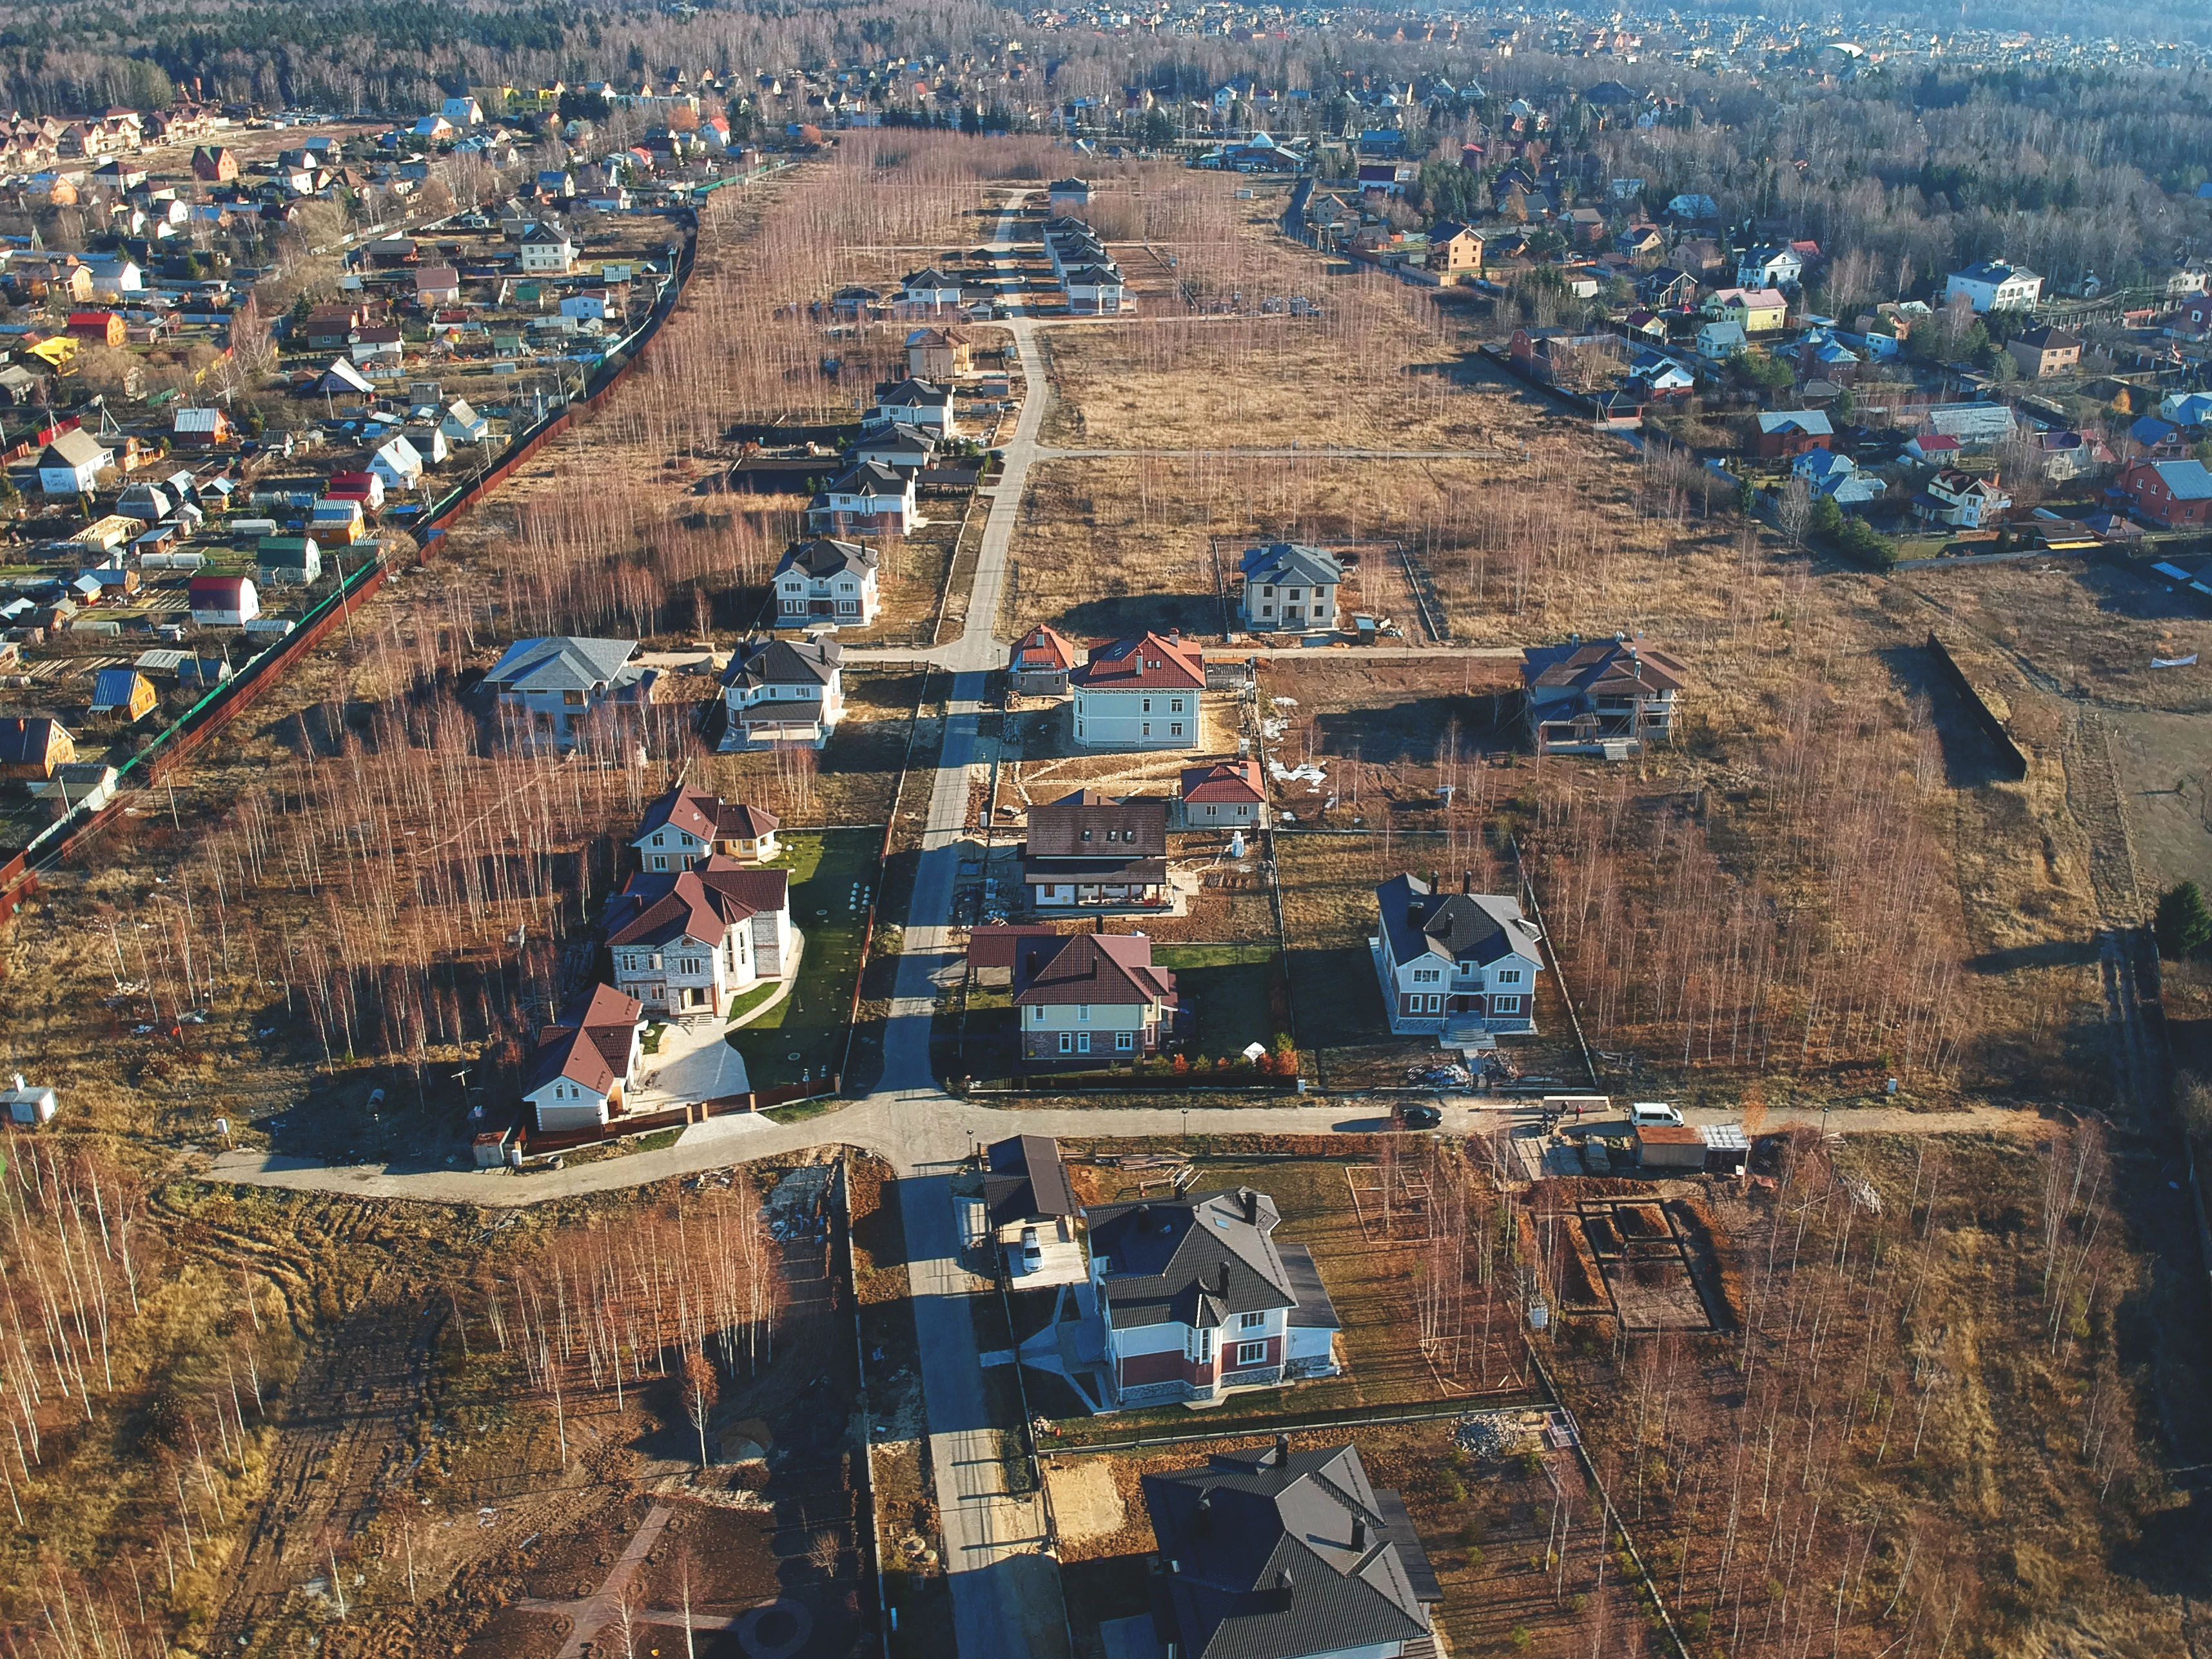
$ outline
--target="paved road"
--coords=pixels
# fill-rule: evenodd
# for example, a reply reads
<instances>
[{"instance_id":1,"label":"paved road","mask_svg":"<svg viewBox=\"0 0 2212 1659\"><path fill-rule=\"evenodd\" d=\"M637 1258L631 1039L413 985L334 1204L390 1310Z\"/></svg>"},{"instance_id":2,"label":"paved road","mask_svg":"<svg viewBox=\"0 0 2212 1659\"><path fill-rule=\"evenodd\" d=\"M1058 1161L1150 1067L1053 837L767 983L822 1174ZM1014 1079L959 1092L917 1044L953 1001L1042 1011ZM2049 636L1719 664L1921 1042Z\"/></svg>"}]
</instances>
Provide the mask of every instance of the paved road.
<instances>
[{"instance_id":1,"label":"paved road","mask_svg":"<svg viewBox=\"0 0 2212 1659\"><path fill-rule=\"evenodd\" d=\"M339 1166L246 1151L219 1155L197 1172L220 1182L388 1199L510 1208L631 1188L828 1144L848 1144L876 1152L903 1171L943 1173L975 1146L1018 1133L1105 1139L1218 1134L1367 1133L1386 1127L1387 1102L1354 1099L1332 1103L1219 1108L1070 1106L999 1109L937 1096L923 1110L915 1097L878 1094L815 1118L784 1125L749 1115L724 1117L690 1128L672 1147L528 1175L388 1165ZM1887 1107L1840 1109L1828 1115L1825 1127L1832 1133L2027 1134L2039 1132L2045 1120L2027 1111L1983 1107L1949 1112L1918 1112ZM1522 1100L1460 1098L1444 1101L1443 1130L1455 1133L1485 1133L1528 1115ZM1766 1112L1765 1127L1824 1125L1818 1110L1784 1109ZM1727 1121L1729 1114L1692 1110L1692 1123Z\"/></svg>"}]
</instances>

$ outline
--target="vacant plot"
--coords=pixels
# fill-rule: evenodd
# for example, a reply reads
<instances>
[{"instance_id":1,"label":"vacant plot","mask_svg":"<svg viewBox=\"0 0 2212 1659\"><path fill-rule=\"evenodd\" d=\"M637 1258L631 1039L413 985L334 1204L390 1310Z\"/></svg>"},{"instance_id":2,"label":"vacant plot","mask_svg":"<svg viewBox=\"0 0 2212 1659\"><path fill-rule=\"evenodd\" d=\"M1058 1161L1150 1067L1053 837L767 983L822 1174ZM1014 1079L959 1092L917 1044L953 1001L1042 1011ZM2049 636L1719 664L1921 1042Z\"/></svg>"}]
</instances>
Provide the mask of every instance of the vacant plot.
<instances>
[{"instance_id":1,"label":"vacant plot","mask_svg":"<svg viewBox=\"0 0 2212 1659\"><path fill-rule=\"evenodd\" d=\"M2069 558L1964 568L1915 570L1899 580L1929 605L1932 613L1970 628L1996 648L2014 657L2038 684L2051 691L2148 711L2195 714L2212 710L2212 625L2193 598L2171 594L2161 582L2125 570ZM2196 656L2196 665L2176 669L2154 669L2152 661Z\"/></svg>"},{"instance_id":2,"label":"vacant plot","mask_svg":"<svg viewBox=\"0 0 2212 1659\"><path fill-rule=\"evenodd\" d=\"M1152 955L1155 963L1175 971L1183 1006L1195 1012L1196 1025L1187 1048L1193 1055L1211 1059L1237 1055L1253 1042L1272 1049L1277 1035L1288 1035L1280 956L1270 945L1254 944L1188 944L1158 945Z\"/></svg>"}]
</instances>

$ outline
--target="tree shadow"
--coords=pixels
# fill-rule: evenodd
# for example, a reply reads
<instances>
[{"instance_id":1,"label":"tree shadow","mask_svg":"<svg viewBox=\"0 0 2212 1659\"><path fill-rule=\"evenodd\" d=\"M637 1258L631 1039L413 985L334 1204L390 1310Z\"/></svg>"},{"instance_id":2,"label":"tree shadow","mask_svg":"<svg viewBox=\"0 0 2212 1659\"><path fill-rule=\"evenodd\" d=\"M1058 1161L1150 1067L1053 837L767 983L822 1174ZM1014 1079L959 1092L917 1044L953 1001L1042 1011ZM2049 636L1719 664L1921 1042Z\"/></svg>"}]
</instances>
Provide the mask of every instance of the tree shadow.
<instances>
[{"instance_id":1,"label":"tree shadow","mask_svg":"<svg viewBox=\"0 0 2212 1659\"><path fill-rule=\"evenodd\" d=\"M1431 762L1455 726L1462 747L1469 752L1516 746L1522 729L1508 711L1505 699L1489 694L1455 696L1431 696L1389 705L1316 714L1313 724L1322 749L1330 754L1356 757L1365 763Z\"/></svg>"},{"instance_id":2,"label":"tree shadow","mask_svg":"<svg viewBox=\"0 0 2212 1659\"><path fill-rule=\"evenodd\" d=\"M1187 635L1218 635L1222 627L1222 605L1218 595L1209 592L1164 592L1120 596L1085 601L1066 610L1055 619L1054 626L1079 641L1092 639L1122 638L1148 631L1166 633L1178 629Z\"/></svg>"}]
</instances>

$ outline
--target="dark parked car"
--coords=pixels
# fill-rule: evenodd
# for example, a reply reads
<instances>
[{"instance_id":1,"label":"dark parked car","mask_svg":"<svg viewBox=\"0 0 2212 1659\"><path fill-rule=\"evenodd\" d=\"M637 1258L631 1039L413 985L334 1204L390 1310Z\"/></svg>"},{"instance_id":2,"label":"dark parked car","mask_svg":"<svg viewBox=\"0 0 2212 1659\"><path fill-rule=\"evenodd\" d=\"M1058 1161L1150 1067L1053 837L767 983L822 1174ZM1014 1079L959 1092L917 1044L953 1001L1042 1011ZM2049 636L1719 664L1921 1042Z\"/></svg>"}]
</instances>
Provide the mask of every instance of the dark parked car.
<instances>
[{"instance_id":1,"label":"dark parked car","mask_svg":"<svg viewBox=\"0 0 2212 1659\"><path fill-rule=\"evenodd\" d=\"M1437 1127L1441 1122L1440 1108L1427 1104L1407 1104L1400 1107L1396 1114L1399 1127L1407 1129L1427 1129Z\"/></svg>"}]
</instances>

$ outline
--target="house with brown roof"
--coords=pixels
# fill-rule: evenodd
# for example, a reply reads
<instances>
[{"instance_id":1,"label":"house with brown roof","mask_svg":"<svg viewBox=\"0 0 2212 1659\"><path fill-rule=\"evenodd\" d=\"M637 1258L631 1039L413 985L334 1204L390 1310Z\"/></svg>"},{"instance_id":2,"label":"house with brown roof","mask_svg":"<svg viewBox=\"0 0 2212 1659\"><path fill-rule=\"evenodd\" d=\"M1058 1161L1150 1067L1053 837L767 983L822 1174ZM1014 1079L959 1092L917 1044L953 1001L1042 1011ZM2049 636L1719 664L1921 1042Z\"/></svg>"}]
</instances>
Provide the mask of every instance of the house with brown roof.
<instances>
[{"instance_id":1,"label":"house with brown roof","mask_svg":"<svg viewBox=\"0 0 2212 1659\"><path fill-rule=\"evenodd\" d=\"M1181 1006L1173 972L1152 966L1151 939L1133 936L1081 933L1024 943L1015 966L1013 1002L1021 1037L1022 1064L1025 1069L1081 1068L1130 1060L1157 1053L1173 1036Z\"/></svg>"},{"instance_id":2,"label":"house with brown roof","mask_svg":"<svg viewBox=\"0 0 2212 1659\"><path fill-rule=\"evenodd\" d=\"M701 865L673 875L646 871L633 877L609 907L607 932L617 985L651 1010L672 1017L690 1014L720 1018L731 997L758 983L780 979L793 958L787 874L784 871L740 867L729 860L711 856Z\"/></svg>"},{"instance_id":3,"label":"house with brown roof","mask_svg":"<svg viewBox=\"0 0 2212 1659\"><path fill-rule=\"evenodd\" d=\"M196 148L190 161L194 178L204 182L227 183L237 179L239 167L235 152L226 147L204 145Z\"/></svg>"},{"instance_id":4,"label":"house with brown roof","mask_svg":"<svg viewBox=\"0 0 2212 1659\"><path fill-rule=\"evenodd\" d=\"M647 872L683 872L716 856L739 864L760 864L775 857L779 850L776 836L780 822L776 815L744 803L722 801L716 794L678 786L650 805L630 845L640 852L641 867Z\"/></svg>"},{"instance_id":5,"label":"house with brown roof","mask_svg":"<svg viewBox=\"0 0 2212 1659\"><path fill-rule=\"evenodd\" d=\"M1529 730L1539 753L1601 755L1614 759L1642 754L1645 744L1671 741L1677 697L1687 681L1687 669L1675 656L1623 637L1589 643L1572 637L1564 645L1528 648L1523 653L1522 677Z\"/></svg>"},{"instance_id":6,"label":"house with brown roof","mask_svg":"<svg viewBox=\"0 0 2212 1659\"><path fill-rule=\"evenodd\" d=\"M1109 750L1192 749L1200 743L1200 696L1206 684L1203 660L1196 643L1182 641L1179 635L1148 632L1139 637L1094 643L1086 661L1071 672L1069 681L1073 695L1073 738L1078 747Z\"/></svg>"},{"instance_id":7,"label":"house with brown roof","mask_svg":"<svg viewBox=\"0 0 2212 1659\"><path fill-rule=\"evenodd\" d=\"M600 984L572 1003L557 1022L543 1030L523 1094L540 1132L548 1133L602 1127L623 1113L624 1092L640 1064L644 1020L641 1003L613 988Z\"/></svg>"},{"instance_id":8,"label":"house with brown roof","mask_svg":"<svg viewBox=\"0 0 2212 1659\"><path fill-rule=\"evenodd\" d=\"M920 327L909 332L905 342L909 378L923 381L940 381L969 373L972 368L973 350L969 337L956 327Z\"/></svg>"},{"instance_id":9,"label":"house with brown roof","mask_svg":"<svg viewBox=\"0 0 2212 1659\"><path fill-rule=\"evenodd\" d=\"M1072 641L1048 624L1039 624L1014 644L1009 657L1010 688L1016 693L1027 696L1057 696L1067 694L1070 676L1078 663L1079 650Z\"/></svg>"},{"instance_id":10,"label":"house with brown roof","mask_svg":"<svg viewBox=\"0 0 2212 1659\"><path fill-rule=\"evenodd\" d=\"M1268 823L1267 796L1258 761L1246 757L1233 761L1224 760L1182 770L1176 804L1180 827L1187 830L1262 828Z\"/></svg>"},{"instance_id":11,"label":"house with brown roof","mask_svg":"<svg viewBox=\"0 0 2212 1659\"><path fill-rule=\"evenodd\" d=\"M1033 805L1029 812L1029 836L1024 855L1024 879L1033 905L1042 911L1077 908L1097 910L1156 909L1168 901L1166 844L1168 802L1163 798L1134 796L1116 800L1091 789L1081 789L1054 801Z\"/></svg>"}]
</instances>

